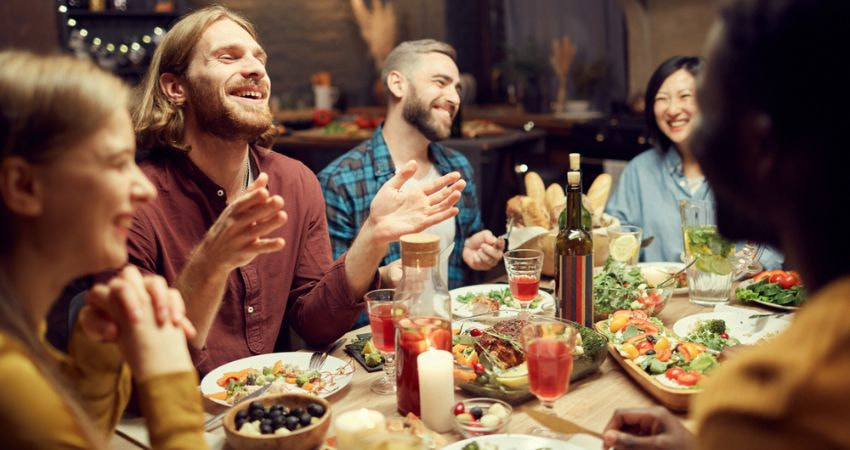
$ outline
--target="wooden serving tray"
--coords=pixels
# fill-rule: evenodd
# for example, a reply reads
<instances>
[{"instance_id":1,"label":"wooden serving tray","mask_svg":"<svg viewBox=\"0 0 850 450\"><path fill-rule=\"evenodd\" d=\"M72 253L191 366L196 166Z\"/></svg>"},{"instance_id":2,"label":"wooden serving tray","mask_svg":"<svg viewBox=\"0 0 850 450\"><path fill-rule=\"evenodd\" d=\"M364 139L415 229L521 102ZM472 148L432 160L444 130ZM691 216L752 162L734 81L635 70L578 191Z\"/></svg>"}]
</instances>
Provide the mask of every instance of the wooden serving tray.
<instances>
[{"instance_id":1,"label":"wooden serving tray","mask_svg":"<svg viewBox=\"0 0 850 450\"><path fill-rule=\"evenodd\" d=\"M632 361L621 356L613 343L608 342L608 349L609 353L619 364L628 375L660 403L669 409L675 411L687 411L692 397L701 391L699 389L681 390L668 387L657 381ZM595 324L595 328L601 332L601 328L605 326L605 321L600 321Z\"/></svg>"}]
</instances>

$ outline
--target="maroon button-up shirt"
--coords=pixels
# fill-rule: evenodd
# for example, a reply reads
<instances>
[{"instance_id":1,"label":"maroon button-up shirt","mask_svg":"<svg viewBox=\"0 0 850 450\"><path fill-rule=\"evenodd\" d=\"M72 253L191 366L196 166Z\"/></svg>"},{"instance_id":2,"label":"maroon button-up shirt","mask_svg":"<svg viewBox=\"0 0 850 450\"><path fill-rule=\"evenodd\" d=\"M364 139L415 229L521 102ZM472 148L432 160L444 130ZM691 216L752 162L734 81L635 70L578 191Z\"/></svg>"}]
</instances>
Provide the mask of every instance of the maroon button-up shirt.
<instances>
[{"instance_id":1,"label":"maroon button-up shirt","mask_svg":"<svg viewBox=\"0 0 850 450\"><path fill-rule=\"evenodd\" d=\"M288 222L272 234L286 239L283 251L258 256L250 263L229 273L223 300L210 298L208 302L222 303L210 330L205 347L201 350L190 348L195 364L201 375L224 363L251 355L272 352L285 317L306 342L316 345L329 343L351 328L363 307L362 299L355 298L348 285L344 268L345 254L336 263L332 260L323 197L316 176L300 162L262 148L252 148L250 152L254 167L269 175L268 191L283 196ZM140 165L158 190L158 197L137 212L128 242L130 261L145 271L162 275L171 286L180 274L191 252L226 207L225 190L211 181L185 154L175 151L157 153Z\"/></svg>"}]
</instances>

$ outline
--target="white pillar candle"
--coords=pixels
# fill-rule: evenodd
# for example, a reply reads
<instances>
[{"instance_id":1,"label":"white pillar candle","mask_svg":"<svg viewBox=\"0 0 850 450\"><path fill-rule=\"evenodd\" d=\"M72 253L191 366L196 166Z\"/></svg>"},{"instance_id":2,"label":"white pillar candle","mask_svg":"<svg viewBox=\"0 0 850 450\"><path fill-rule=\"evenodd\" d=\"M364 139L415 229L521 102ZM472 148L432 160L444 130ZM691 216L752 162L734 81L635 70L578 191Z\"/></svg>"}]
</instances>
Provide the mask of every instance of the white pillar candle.
<instances>
[{"instance_id":1,"label":"white pillar candle","mask_svg":"<svg viewBox=\"0 0 850 450\"><path fill-rule=\"evenodd\" d=\"M453 357L451 353L444 350L432 349L422 353L417 357L419 384L420 406L421 419L428 427L437 432L443 433L451 430L453 425L452 407L454 402Z\"/></svg>"},{"instance_id":2,"label":"white pillar candle","mask_svg":"<svg viewBox=\"0 0 850 450\"><path fill-rule=\"evenodd\" d=\"M336 448L340 450L353 450L365 448L365 440L378 434L386 433L386 423L384 415L377 411L363 408L356 410L348 411L341 414L335 419L334 426L336 434L337 446Z\"/></svg>"}]
</instances>

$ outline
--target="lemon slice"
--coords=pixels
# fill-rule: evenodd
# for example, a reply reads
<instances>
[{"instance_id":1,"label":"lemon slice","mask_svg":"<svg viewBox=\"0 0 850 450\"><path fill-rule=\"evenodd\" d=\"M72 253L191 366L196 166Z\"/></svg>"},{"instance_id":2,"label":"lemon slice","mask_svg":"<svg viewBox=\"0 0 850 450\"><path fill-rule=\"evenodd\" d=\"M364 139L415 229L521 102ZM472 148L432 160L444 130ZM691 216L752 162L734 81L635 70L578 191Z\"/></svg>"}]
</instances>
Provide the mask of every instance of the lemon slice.
<instances>
[{"instance_id":1,"label":"lemon slice","mask_svg":"<svg viewBox=\"0 0 850 450\"><path fill-rule=\"evenodd\" d=\"M529 382L528 377L527 366L525 362L502 372L496 376L496 380L498 383L510 388L521 388L527 386Z\"/></svg>"},{"instance_id":2,"label":"lemon slice","mask_svg":"<svg viewBox=\"0 0 850 450\"><path fill-rule=\"evenodd\" d=\"M626 234L619 236L610 243L610 256L618 261L628 261L636 255L639 250L639 243L636 237L630 234Z\"/></svg>"}]
</instances>

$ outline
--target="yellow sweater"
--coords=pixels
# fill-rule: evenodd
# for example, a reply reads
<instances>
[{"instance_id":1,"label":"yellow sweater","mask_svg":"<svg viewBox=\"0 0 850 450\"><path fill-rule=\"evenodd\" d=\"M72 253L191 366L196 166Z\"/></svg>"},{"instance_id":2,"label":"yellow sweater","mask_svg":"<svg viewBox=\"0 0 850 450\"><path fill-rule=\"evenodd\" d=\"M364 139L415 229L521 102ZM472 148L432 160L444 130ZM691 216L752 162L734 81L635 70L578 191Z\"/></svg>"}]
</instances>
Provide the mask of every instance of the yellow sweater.
<instances>
[{"instance_id":1,"label":"yellow sweater","mask_svg":"<svg viewBox=\"0 0 850 450\"><path fill-rule=\"evenodd\" d=\"M0 396L0 418L4 430L0 442L0 448L90 448L71 413L54 388L44 377L20 342L0 332L0 376L3 386ZM69 355L59 352L48 344L44 344L56 361L97 428L106 436L114 431L129 398L132 378L116 344L105 344L91 341L78 328L72 337ZM153 448L207 448L203 436L203 412L197 386L197 375L193 372L179 372L154 377L138 385L141 408L146 418Z\"/></svg>"},{"instance_id":2,"label":"yellow sweater","mask_svg":"<svg viewBox=\"0 0 850 450\"><path fill-rule=\"evenodd\" d=\"M809 449L850 448L850 277L845 277L817 292L797 314L792 325L783 333L764 345L754 348L722 365L693 405L693 415L698 431L699 448L746 449Z\"/></svg>"}]
</instances>

